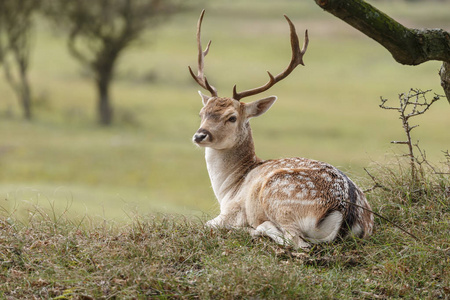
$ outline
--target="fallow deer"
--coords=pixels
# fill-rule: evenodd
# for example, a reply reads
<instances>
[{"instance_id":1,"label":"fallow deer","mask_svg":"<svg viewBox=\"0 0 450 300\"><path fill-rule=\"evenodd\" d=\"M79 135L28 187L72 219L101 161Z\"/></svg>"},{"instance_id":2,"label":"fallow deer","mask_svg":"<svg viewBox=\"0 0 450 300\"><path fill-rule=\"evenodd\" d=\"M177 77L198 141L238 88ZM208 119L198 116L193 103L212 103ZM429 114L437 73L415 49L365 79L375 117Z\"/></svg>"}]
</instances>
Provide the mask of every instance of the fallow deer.
<instances>
[{"instance_id":1,"label":"fallow deer","mask_svg":"<svg viewBox=\"0 0 450 300\"><path fill-rule=\"evenodd\" d=\"M220 205L220 215L207 222L206 226L231 228L246 227L253 236L265 235L282 245L291 245L296 248L309 248L311 243L329 242L339 236L343 237L349 234L360 237L365 237L371 234L373 226L373 215L370 211L370 207L362 191L342 172L329 164L306 158L289 158L273 160L262 160L256 156L249 120L263 114L270 108L278 97L272 96L249 103L239 102L242 98L258 94L267 90L279 81L285 78L300 64L304 65L303 60L309 41L307 30L301 51L294 24L285 16L290 28L292 55L291 62L283 72L275 76L268 72L269 80L265 85L238 93L234 85L232 98L218 96L217 89L210 84L204 74L204 60L210 48L211 40L203 52L201 44L201 26L204 14L203 10L197 23L198 64L198 72L196 76L189 66L190 74L200 86L210 92L211 96L204 95L199 91L203 104L200 114L202 123L193 137L193 142L201 147L205 147L205 155L207 168L215 195Z\"/></svg>"}]
</instances>

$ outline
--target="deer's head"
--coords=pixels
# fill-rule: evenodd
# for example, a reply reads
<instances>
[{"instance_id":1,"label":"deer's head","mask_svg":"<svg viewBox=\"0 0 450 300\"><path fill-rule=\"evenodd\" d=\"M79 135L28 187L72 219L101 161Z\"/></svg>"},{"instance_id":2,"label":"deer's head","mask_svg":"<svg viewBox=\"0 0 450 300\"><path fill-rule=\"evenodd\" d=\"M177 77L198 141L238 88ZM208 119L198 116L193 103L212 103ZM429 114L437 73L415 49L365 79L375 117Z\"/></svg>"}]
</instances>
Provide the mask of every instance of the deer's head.
<instances>
[{"instance_id":1,"label":"deer's head","mask_svg":"<svg viewBox=\"0 0 450 300\"><path fill-rule=\"evenodd\" d=\"M277 98L273 96L249 103L243 103L230 98L211 97L201 94L204 105L200 112L201 122L200 127L192 139L198 146L209 147L216 149L228 149L244 140L248 135L250 130L248 121L249 119L260 115L267 111Z\"/></svg>"},{"instance_id":2,"label":"deer's head","mask_svg":"<svg viewBox=\"0 0 450 300\"><path fill-rule=\"evenodd\" d=\"M211 43L211 40L203 52L201 42L201 26L205 10L203 10L198 21L197 30L198 58L198 73L196 76L189 66L190 74L199 85L210 92L211 96L205 95L199 91L203 103L203 107L200 112L201 122L200 128L194 135L193 140L197 145L217 149L227 149L231 148L247 137L250 131L249 122L250 118L259 116L268 110L277 98L273 96L248 103L244 103L240 101L242 98L258 94L267 90L279 81L286 77L300 64L304 65L303 60L303 56L306 51L308 44L308 34L305 30L305 39L302 49L300 50L298 37L296 33L295 27L287 16L284 16L289 23L292 53L291 62L284 71L275 76L268 72L269 80L265 85L252 89L240 92L236 92L236 85L233 87L233 98L223 97L219 97L216 88L210 85L204 74L204 58L208 54Z\"/></svg>"}]
</instances>

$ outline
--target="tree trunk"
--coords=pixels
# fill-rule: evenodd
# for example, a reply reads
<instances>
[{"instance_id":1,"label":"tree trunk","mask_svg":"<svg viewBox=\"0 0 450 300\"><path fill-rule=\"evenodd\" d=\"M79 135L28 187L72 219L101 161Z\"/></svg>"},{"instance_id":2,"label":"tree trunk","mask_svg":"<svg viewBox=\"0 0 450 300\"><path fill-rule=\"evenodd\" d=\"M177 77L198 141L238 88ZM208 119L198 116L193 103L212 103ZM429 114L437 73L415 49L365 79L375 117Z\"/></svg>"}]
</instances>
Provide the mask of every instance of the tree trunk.
<instances>
[{"instance_id":1,"label":"tree trunk","mask_svg":"<svg viewBox=\"0 0 450 300\"><path fill-rule=\"evenodd\" d=\"M10 64L7 60L3 61L3 65L5 76L9 84L12 88L18 99L20 106L22 110L24 119L28 120L32 120L31 90L27 75L27 61L21 57L17 55L15 51L14 56L13 65L16 65L18 69L18 78L15 78L12 73Z\"/></svg>"},{"instance_id":2,"label":"tree trunk","mask_svg":"<svg viewBox=\"0 0 450 300\"><path fill-rule=\"evenodd\" d=\"M113 118L113 110L109 92L111 83L113 78L114 68L119 52L115 46L103 41L103 48L96 57L95 61L91 64L92 70L95 71L99 95L98 104L99 123L102 125L107 126L111 125Z\"/></svg>"},{"instance_id":3,"label":"tree trunk","mask_svg":"<svg viewBox=\"0 0 450 300\"><path fill-rule=\"evenodd\" d=\"M349 24L377 42L388 50L398 63L409 65L417 65L430 60L436 60L444 62L440 72L441 80L441 84L446 94L448 100L450 103L450 33L441 29L411 29L404 26L376 8L362 0L314 0L320 7Z\"/></svg>"},{"instance_id":4,"label":"tree trunk","mask_svg":"<svg viewBox=\"0 0 450 300\"><path fill-rule=\"evenodd\" d=\"M28 81L26 69L21 66L20 71L20 82L21 80L20 87L21 85L20 92L21 102L23 110L24 118L27 120L31 120L32 118L31 101L31 95L30 86Z\"/></svg>"},{"instance_id":5,"label":"tree trunk","mask_svg":"<svg viewBox=\"0 0 450 300\"><path fill-rule=\"evenodd\" d=\"M112 107L110 102L109 91L110 80L108 75L101 75L97 81L98 97L98 118L100 124L107 126L112 123Z\"/></svg>"}]
</instances>

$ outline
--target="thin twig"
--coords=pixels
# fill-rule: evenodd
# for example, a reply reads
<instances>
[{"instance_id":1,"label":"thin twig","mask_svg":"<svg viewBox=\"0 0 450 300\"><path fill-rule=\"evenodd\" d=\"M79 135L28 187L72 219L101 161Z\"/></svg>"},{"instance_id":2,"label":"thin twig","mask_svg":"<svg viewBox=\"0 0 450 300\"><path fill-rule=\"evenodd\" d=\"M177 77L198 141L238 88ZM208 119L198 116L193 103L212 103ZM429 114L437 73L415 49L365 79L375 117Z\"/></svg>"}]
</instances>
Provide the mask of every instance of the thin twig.
<instances>
[{"instance_id":1,"label":"thin twig","mask_svg":"<svg viewBox=\"0 0 450 300\"><path fill-rule=\"evenodd\" d=\"M391 190L387 188L378 182L375 177L371 174L369 172L365 167L364 170L367 173L374 183L374 186L370 188L363 191L363 193L371 192L377 188L382 188L384 190L389 191Z\"/></svg>"},{"instance_id":2,"label":"thin twig","mask_svg":"<svg viewBox=\"0 0 450 300\"><path fill-rule=\"evenodd\" d=\"M359 208L361 208L365 210L370 212L375 215L390 223L399 229L412 237L417 241L420 241L420 239L414 235L392 221L377 213L373 211L372 210L354 203L344 200L342 200L343 202L351 204Z\"/></svg>"},{"instance_id":3,"label":"thin twig","mask_svg":"<svg viewBox=\"0 0 450 300\"><path fill-rule=\"evenodd\" d=\"M393 141L390 143L407 145L408 149L408 154L410 166L412 182L416 182L419 179L417 173L422 170L418 169L416 163L420 169L421 168L421 164L415 156L411 135L412 130L420 125L410 125L409 119L425 113L431 106L435 102L441 98L437 93L430 102L426 99L426 94L432 90L423 91L418 89L410 89L407 94L403 93L399 94L398 98L399 100L399 107L391 107L386 105L387 99L381 98L381 103L379 106L384 109L395 110L399 112L400 117L406 137L406 141Z\"/></svg>"},{"instance_id":4,"label":"thin twig","mask_svg":"<svg viewBox=\"0 0 450 300\"><path fill-rule=\"evenodd\" d=\"M434 174L441 175L449 175L450 173L450 172L444 172L440 171L428 161L425 150L422 150L419 145L419 141L418 140L416 144L413 145L418 149L416 150L420 153L420 157L415 157L415 159L417 163L421 168L424 163L434 172ZM447 149L447 155L446 152L444 151L442 151L447 159L448 161L448 151Z\"/></svg>"}]
</instances>

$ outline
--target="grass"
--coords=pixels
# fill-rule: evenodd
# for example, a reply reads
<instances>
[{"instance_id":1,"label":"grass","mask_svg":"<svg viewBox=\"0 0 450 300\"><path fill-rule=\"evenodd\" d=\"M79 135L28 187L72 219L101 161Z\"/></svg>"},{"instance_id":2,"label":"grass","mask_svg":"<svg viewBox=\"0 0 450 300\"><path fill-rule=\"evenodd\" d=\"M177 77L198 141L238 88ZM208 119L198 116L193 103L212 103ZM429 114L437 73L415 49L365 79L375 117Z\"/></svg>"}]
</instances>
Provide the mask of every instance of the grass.
<instances>
[{"instance_id":1,"label":"grass","mask_svg":"<svg viewBox=\"0 0 450 300\"><path fill-rule=\"evenodd\" d=\"M26 222L15 219L13 215L0 217L0 297L6 298L89 299L120 299L143 298L170 299L244 299L253 298L276 299L447 299L450 295L450 238L449 234L450 204L448 177L429 173L428 178L421 178L423 188L419 191L409 190L407 169L394 168L371 170L384 189L376 189L368 195L374 209L407 229L419 239L417 241L382 219L376 218L375 233L366 240L349 239L316 246L308 252L299 252L279 246L267 238L252 239L247 232L239 230L212 230L203 226L207 217L189 218L179 215L130 215L130 221L125 225L109 221L99 221L87 216L81 219L73 219L70 210L59 213L39 207L30 210Z\"/></svg>"}]
</instances>

